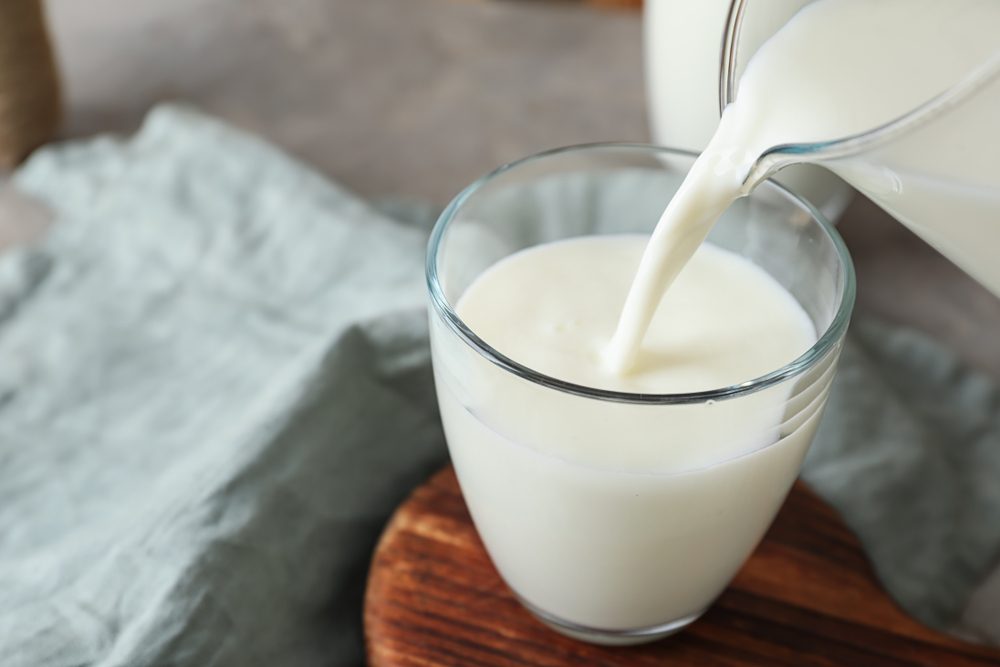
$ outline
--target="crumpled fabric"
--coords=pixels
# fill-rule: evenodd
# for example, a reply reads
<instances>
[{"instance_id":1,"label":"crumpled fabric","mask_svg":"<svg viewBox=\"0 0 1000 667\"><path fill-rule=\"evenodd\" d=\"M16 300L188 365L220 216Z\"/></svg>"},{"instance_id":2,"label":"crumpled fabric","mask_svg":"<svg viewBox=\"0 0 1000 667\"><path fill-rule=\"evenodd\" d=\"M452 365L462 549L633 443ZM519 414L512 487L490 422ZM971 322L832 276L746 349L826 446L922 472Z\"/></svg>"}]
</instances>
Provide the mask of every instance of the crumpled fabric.
<instances>
[{"instance_id":1,"label":"crumpled fabric","mask_svg":"<svg viewBox=\"0 0 1000 667\"><path fill-rule=\"evenodd\" d=\"M390 221L363 202L263 143L195 113L167 107L153 112L138 135L128 142L105 138L57 147L37 155L16 176L17 185L53 206L59 220L45 240L0 259L0 627L0 662L6 667L189 665L355 665L362 662L360 612L367 561L386 517L413 487L446 459L429 372L423 275L424 231Z\"/></svg>"}]
</instances>

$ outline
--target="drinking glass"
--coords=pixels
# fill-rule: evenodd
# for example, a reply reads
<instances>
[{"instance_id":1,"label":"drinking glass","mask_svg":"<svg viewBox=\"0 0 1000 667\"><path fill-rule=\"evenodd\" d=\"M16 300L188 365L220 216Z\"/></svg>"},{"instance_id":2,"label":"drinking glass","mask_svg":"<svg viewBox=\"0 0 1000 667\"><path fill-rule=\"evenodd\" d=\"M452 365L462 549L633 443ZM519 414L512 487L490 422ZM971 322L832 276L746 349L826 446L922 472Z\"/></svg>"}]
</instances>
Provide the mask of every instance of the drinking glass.
<instances>
[{"instance_id":1,"label":"drinking glass","mask_svg":"<svg viewBox=\"0 0 1000 667\"><path fill-rule=\"evenodd\" d=\"M765 533L794 481L821 416L854 301L854 276L850 258L838 234L811 205L770 181L723 214L708 241L740 255L766 271L796 299L816 329L817 343L787 365L733 386L682 394L634 394L583 386L541 373L498 351L462 320L455 307L469 283L499 260L531 246L585 235L649 234L696 156L688 152L642 145L599 144L558 149L508 164L469 186L445 209L431 236L426 266L434 375L444 428L462 492L479 534L503 579L532 613L555 630L586 641L609 644L641 643L672 634L698 618L722 591ZM601 447L576 447L583 440ZM672 446L687 455L673 457Z\"/></svg>"}]
</instances>

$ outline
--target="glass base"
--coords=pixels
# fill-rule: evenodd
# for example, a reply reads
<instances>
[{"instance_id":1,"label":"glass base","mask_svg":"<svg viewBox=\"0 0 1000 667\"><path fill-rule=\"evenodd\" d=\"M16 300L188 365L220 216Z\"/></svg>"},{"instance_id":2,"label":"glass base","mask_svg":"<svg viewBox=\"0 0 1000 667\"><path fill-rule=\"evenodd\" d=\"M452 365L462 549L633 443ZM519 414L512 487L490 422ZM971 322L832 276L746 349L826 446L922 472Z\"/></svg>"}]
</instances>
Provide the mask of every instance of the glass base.
<instances>
[{"instance_id":1,"label":"glass base","mask_svg":"<svg viewBox=\"0 0 1000 667\"><path fill-rule=\"evenodd\" d=\"M556 632L580 641L609 646L627 646L653 642L679 632L700 617L705 612L703 610L680 619L657 625L644 628L623 630L606 630L581 625L560 619L535 607L519 596L519 601L538 619Z\"/></svg>"}]
</instances>

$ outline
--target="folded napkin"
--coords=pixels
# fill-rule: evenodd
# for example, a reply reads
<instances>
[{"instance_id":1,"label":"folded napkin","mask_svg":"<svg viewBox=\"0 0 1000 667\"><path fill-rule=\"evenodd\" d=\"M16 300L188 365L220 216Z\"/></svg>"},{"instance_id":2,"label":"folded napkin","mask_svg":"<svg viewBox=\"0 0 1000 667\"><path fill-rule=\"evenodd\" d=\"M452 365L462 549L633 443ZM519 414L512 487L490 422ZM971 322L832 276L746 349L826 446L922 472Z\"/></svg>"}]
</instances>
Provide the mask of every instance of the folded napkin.
<instances>
[{"instance_id":1,"label":"folded napkin","mask_svg":"<svg viewBox=\"0 0 1000 667\"><path fill-rule=\"evenodd\" d=\"M362 661L360 611L367 560L386 517L408 491L446 459L429 374L423 275L424 232L395 223L272 148L204 117L174 108L154 111L137 137L125 143L105 138L56 148L37 156L17 174L16 184L54 207L58 221L45 241L0 259L0 623L0 661L5 667L275 665L356 665Z\"/></svg>"},{"instance_id":2,"label":"folded napkin","mask_svg":"<svg viewBox=\"0 0 1000 667\"><path fill-rule=\"evenodd\" d=\"M58 222L43 241L0 257L0 651L5 667L272 665L353 665L362 663L361 600L367 563L377 535L393 507L446 457L432 389L425 325L423 263L428 210L389 204L393 219L257 140L190 111L165 106L152 113L136 137L126 142L103 138L60 146L39 153L15 175L16 185L55 209ZM807 463L806 477L845 517L864 542L887 589L913 614L940 627L952 626L1000 553L1000 398L991 382L961 369L952 355L924 337L861 322L848 344L826 419Z\"/></svg>"}]
</instances>

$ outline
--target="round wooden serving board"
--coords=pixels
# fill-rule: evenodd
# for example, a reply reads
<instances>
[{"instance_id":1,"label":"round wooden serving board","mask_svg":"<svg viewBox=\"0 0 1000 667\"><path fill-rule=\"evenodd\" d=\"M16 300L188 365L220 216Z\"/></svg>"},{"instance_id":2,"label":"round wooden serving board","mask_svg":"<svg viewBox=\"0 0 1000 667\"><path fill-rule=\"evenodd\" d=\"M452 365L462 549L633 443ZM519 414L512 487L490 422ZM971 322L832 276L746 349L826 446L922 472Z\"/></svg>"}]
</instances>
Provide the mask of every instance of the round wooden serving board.
<instances>
[{"instance_id":1,"label":"round wooden serving board","mask_svg":"<svg viewBox=\"0 0 1000 667\"><path fill-rule=\"evenodd\" d=\"M725 593L703 617L681 633L652 644L623 648L593 646L562 637L533 618L516 600L496 572L471 523L452 468L447 467L415 491L391 519L376 550L368 582L364 613L367 653L370 667L425 667L433 665L472 667L541 665L553 667L624 666L830 666L911 665L951 667L1000 665L1000 651L963 643L922 626L901 612L879 587L855 537L844 526L835 513L799 482L759 547Z\"/></svg>"}]
</instances>

